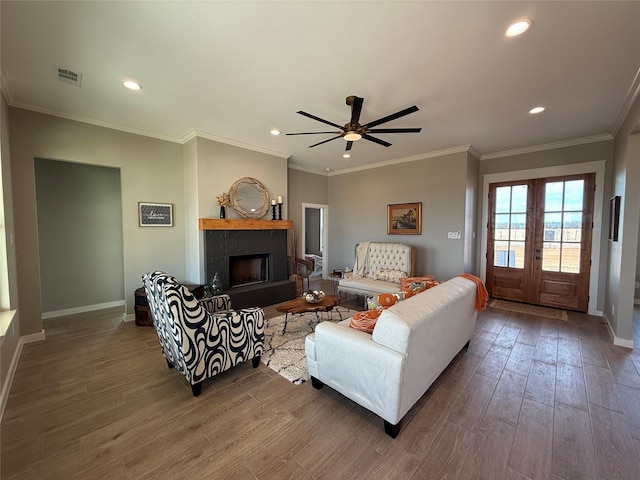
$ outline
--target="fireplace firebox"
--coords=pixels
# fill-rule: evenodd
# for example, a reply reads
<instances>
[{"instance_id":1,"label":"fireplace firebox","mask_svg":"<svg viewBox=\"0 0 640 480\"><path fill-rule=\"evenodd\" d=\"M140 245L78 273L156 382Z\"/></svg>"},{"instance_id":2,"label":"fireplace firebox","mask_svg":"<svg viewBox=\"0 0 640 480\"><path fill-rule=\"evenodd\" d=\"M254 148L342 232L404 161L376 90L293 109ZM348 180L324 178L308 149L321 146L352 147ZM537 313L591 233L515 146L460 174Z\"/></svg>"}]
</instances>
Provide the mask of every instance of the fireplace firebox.
<instances>
[{"instance_id":1,"label":"fireplace firebox","mask_svg":"<svg viewBox=\"0 0 640 480\"><path fill-rule=\"evenodd\" d=\"M235 230L208 229L204 231L205 281L210 283L213 277L217 272L223 289L231 298L234 309L270 305L289 300L295 296L295 283L289 279L287 255L287 231L282 229ZM235 265L239 259L239 266Z\"/></svg>"},{"instance_id":2,"label":"fireplace firebox","mask_svg":"<svg viewBox=\"0 0 640 480\"><path fill-rule=\"evenodd\" d=\"M262 254L244 255L234 255L229 257L229 275L231 288L234 288L266 282L270 279L268 278L269 264L269 256L266 252Z\"/></svg>"}]
</instances>

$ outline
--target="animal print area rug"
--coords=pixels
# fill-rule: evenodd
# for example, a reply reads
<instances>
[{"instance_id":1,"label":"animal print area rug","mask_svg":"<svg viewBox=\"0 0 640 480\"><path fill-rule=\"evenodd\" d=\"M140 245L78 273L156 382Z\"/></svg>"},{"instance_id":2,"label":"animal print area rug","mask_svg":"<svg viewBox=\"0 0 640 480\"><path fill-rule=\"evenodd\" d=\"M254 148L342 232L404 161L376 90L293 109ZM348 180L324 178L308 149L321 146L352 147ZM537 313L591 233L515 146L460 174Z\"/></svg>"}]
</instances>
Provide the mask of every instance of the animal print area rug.
<instances>
[{"instance_id":1,"label":"animal print area rug","mask_svg":"<svg viewBox=\"0 0 640 480\"><path fill-rule=\"evenodd\" d=\"M266 320L265 333L265 350L261 358L261 362L294 384L300 384L309 380L305 350L305 337L314 330L319 321L330 321L337 322L348 319L358 312L337 305L332 311L328 312L312 312L288 315L286 331L283 336L282 332L285 319L285 315Z\"/></svg>"}]
</instances>

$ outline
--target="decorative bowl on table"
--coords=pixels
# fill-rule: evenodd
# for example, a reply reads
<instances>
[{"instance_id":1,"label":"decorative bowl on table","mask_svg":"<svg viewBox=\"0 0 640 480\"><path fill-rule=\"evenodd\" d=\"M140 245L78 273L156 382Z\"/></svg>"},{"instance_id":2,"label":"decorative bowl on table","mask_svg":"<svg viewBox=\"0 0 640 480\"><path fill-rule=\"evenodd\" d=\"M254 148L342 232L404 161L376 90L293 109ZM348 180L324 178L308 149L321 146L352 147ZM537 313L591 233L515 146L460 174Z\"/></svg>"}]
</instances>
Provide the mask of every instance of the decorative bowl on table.
<instances>
[{"instance_id":1,"label":"decorative bowl on table","mask_svg":"<svg viewBox=\"0 0 640 480\"><path fill-rule=\"evenodd\" d=\"M314 304L320 302L325 296L324 292L320 290L308 290L303 293L302 297L304 298L307 303Z\"/></svg>"}]
</instances>

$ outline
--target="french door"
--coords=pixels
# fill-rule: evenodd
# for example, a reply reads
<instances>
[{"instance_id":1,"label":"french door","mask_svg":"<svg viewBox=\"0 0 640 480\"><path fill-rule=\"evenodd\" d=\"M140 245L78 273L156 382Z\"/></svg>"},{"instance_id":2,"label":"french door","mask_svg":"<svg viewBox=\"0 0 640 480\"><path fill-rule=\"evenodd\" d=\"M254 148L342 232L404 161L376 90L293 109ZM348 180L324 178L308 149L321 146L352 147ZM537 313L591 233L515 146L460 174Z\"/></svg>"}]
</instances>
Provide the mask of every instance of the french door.
<instances>
[{"instance_id":1,"label":"french door","mask_svg":"<svg viewBox=\"0 0 640 480\"><path fill-rule=\"evenodd\" d=\"M588 300L595 173L519 181L495 183L489 186L489 209L487 263L487 288L491 297L587 312Z\"/></svg>"}]
</instances>

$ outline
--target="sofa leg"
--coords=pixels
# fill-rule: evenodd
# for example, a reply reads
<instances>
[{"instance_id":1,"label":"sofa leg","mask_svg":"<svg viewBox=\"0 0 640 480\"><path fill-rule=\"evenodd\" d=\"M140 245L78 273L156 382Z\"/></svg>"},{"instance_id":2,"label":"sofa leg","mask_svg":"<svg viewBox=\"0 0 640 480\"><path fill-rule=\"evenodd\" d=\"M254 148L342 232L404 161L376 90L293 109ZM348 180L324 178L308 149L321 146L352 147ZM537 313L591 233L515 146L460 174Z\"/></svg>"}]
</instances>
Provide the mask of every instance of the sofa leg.
<instances>
[{"instance_id":1,"label":"sofa leg","mask_svg":"<svg viewBox=\"0 0 640 480\"><path fill-rule=\"evenodd\" d=\"M175 368L174 367L174 366L167 358L166 360L167 364L169 369Z\"/></svg>"},{"instance_id":2,"label":"sofa leg","mask_svg":"<svg viewBox=\"0 0 640 480\"><path fill-rule=\"evenodd\" d=\"M260 362L261 356L257 355L259 356L255 356L252 360L252 364L253 368L257 368L259 366Z\"/></svg>"},{"instance_id":3,"label":"sofa leg","mask_svg":"<svg viewBox=\"0 0 640 480\"><path fill-rule=\"evenodd\" d=\"M311 380L312 386L316 389L321 389L324 385L324 383L312 376L311 375Z\"/></svg>"},{"instance_id":4,"label":"sofa leg","mask_svg":"<svg viewBox=\"0 0 640 480\"><path fill-rule=\"evenodd\" d=\"M400 430L401 421L394 425L384 420L384 425L385 433L389 436L393 438L396 438Z\"/></svg>"},{"instance_id":5,"label":"sofa leg","mask_svg":"<svg viewBox=\"0 0 640 480\"><path fill-rule=\"evenodd\" d=\"M202 388L202 384L203 382L202 381L195 384L191 385L193 396L196 397L200 395Z\"/></svg>"}]
</instances>

